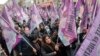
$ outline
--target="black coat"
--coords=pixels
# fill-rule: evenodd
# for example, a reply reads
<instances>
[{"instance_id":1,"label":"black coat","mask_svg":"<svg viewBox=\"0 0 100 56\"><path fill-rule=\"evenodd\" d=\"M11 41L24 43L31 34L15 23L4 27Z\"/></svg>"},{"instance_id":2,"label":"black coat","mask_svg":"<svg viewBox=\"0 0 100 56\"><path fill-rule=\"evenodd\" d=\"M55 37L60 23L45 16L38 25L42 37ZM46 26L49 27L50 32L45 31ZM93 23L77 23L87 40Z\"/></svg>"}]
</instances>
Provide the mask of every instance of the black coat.
<instances>
[{"instance_id":1,"label":"black coat","mask_svg":"<svg viewBox=\"0 0 100 56\"><path fill-rule=\"evenodd\" d=\"M79 39L81 43L82 43L84 39L83 38L85 34L86 33L80 33L79 35Z\"/></svg>"},{"instance_id":2,"label":"black coat","mask_svg":"<svg viewBox=\"0 0 100 56\"><path fill-rule=\"evenodd\" d=\"M19 52L23 53L22 54L22 56L35 56L33 51L31 47L26 43L27 42L22 39L20 43L19 44ZM32 46L32 41L31 36L28 36L24 35L24 37Z\"/></svg>"},{"instance_id":3,"label":"black coat","mask_svg":"<svg viewBox=\"0 0 100 56\"><path fill-rule=\"evenodd\" d=\"M42 56L60 56L60 52L55 50L55 45L56 44L52 43L50 45L42 43L41 50L41 52ZM57 54L54 53L55 51L56 53Z\"/></svg>"},{"instance_id":4,"label":"black coat","mask_svg":"<svg viewBox=\"0 0 100 56\"><path fill-rule=\"evenodd\" d=\"M42 45L41 50L42 56L55 56L54 52L53 54L54 51L55 50L51 48L47 45Z\"/></svg>"}]
</instances>

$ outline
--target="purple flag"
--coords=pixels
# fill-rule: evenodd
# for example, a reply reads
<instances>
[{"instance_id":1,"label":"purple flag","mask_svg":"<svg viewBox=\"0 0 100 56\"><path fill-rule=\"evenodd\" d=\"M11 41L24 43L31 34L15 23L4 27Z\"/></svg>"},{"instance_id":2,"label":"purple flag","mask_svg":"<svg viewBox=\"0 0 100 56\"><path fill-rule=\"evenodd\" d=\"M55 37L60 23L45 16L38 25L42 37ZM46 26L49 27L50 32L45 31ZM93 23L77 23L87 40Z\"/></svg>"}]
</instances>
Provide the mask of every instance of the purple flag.
<instances>
[{"instance_id":1,"label":"purple flag","mask_svg":"<svg viewBox=\"0 0 100 56\"><path fill-rule=\"evenodd\" d=\"M77 9L81 8L79 7L84 4L84 0L78 0L78 1L75 6L76 6Z\"/></svg>"},{"instance_id":2,"label":"purple flag","mask_svg":"<svg viewBox=\"0 0 100 56\"><path fill-rule=\"evenodd\" d=\"M27 23L29 19L27 14L24 12L23 8L18 5L15 0L11 0L13 1L13 7L12 11L15 15L13 16L17 16L18 21L21 23L23 23L23 21L24 19Z\"/></svg>"},{"instance_id":3,"label":"purple flag","mask_svg":"<svg viewBox=\"0 0 100 56\"><path fill-rule=\"evenodd\" d=\"M9 51L10 54L11 52L11 51L14 47L15 46L17 45L19 41L18 37L16 37L17 30L16 32L15 27L15 26L13 21L9 14L8 13L7 7L5 6L4 5L4 10L2 14L2 16L0 16L0 24L3 30L3 35L7 45L7 47ZM16 42L16 40L17 40L17 41Z\"/></svg>"},{"instance_id":4,"label":"purple flag","mask_svg":"<svg viewBox=\"0 0 100 56\"><path fill-rule=\"evenodd\" d=\"M76 11L78 11L76 12L77 14L79 14L80 17L81 19L81 25L80 25L81 29L87 28L87 19L88 19L88 8L85 2L84 2L84 0L78 0L78 2L76 3ZM77 12L78 12L78 13Z\"/></svg>"},{"instance_id":5,"label":"purple flag","mask_svg":"<svg viewBox=\"0 0 100 56\"><path fill-rule=\"evenodd\" d=\"M87 0L89 1L85 0L85 4L87 5L88 11L88 16L89 20L88 24L90 24L90 26L91 26L94 20L95 16L96 9L97 5L97 0ZM89 27L89 26L88 25L88 27Z\"/></svg>"},{"instance_id":6,"label":"purple flag","mask_svg":"<svg viewBox=\"0 0 100 56\"><path fill-rule=\"evenodd\" d=\"M95 14L96 1L97 0L78 0L78 2L76 4L76 10L79 11L78 13L76 14L79 14L79 12L81 13L81 19L82 17L81 26L80 24L82 31L84 27L85 28L90 28L91 24L92 24L94 15L92 14ZM82 14L80 11L81 6L82 7L83 5L84 11Z\"/></svg>"},{"instance_id":7,"label":"purple flag","mask_svg":"<svg viewBox=\"0 0 100 56\"><path fill-rule=\"evenodd\" d=\"M17 46L16 45L20 42L23 37L21 34L17 34L16 36L16 40L14 41L16 41L14 45L13 44L13 48Z\"/></svg>"},{"instance_id":8,"label":"purple flag","mask_svg":"<svg viewBox=\"0 0 100 56\"><path fill-rule=\"evenodd\" d=\"M82 21L80 27L81 25L81 29L82 29L86 28L87 30L88 17L89 19L88 14L88 9L86 5L82 5L84 6L84 10L82 18Z\"/></svg>"},{"instance_id":9,"label":"purple flag","mask_svg":"<svg viewBox=\"0 0 100 56\"><path fill-rule=\"evenodd\" d=\"M17 14L18 11L22 17L23 15L21 13L21 7L17 4L15 0L12 0L13 4L13 10L15 10Z\"/></svg>"},{"instance_id":10,"label":"purple flag","mask_svg":"<svg viewBox=\"0 0 100 56\"><path fill-rule=\"evenodd\" d=\"M51 6L48 6L51 8L48 8L47 12L49 17L51 18L51 23L54 23L57 18L58 20L59 16L57 12L57 9L54 4L53 1Z\"/></svg>"},{"instance_id":11,"label":"purple flag","mask_svg":"<svg viewBox=\"0 0 100 56\"><path fill-rule=\"evenodd\" d=\"M2 28L3 32L3 36L6 42L6 43L9 53L11 53L12 49L17 45L21 38L17 37L16 32L18 31L14 31L16 30L12 27L12 24L7 21L9 20L5 20L1 15L0 18L0 24ZM12 23L14 24L13 21ZM10 19L11 19L11 18L10 17ZM10 22L11 22L11 21L10 20Z\"/></svg>"},{"instance_id":12,"label":"purple flag","mask_svg":"<svg viewBox=\"0 0 100 56\"><path fill-rule=\"evenodd\" d=\"M51 23L54 23L56 19L60 18L59 17L56 9L54 6L55 5L51 5L50 9L47 11L48 15L51 19Z\"/></svg>"},{"instance_id":13,"label":"purple flag","mask_svg":"<svg viewBox=\"0 0 100 56\"><path fill-rule=\"evenodd\" d=\"M92 9L90 13L92 14L90 14L91 18L90 23L92 25L93 22L98 11L98 1L96 0L92 0Z\"/></svg>"},{"instance_id":14,"label":"purple flag","mask_svg":"<svg viewBox=\"0 0 100 56\"><path fill-rule=\"evenodd\" d=\"M37 8L35 4L33 4L32 11L33 9L32 13L31 18L32 16L30 26L31 33L32 31L35 27L39 27L39 24L42 23L42 19Z\"/></svg>"},{"instance_id":15,"label":"purple flag","mask_svg":"<svg viewBox=\"0 0 100 56\"><path fill-rule=\"evenodd\" d=\"M45 9L41 8L40 13L41 17L46 21L48 19L48 15L46 7Z\"/></svg>"},{"instance_id":16,"label":"purple flag","mask_svg":"<svg viewBox=\"0 0 100 56\"><path fill-rule=\"evenodd\" d=\"M59 27L59 30L58 34L62 42L65 46L69 45L76 40L77 37L76 30L75 18L74 13L74 9L72 0L67 0L66 4L65 4L63 9L61 10L64 11L61 16ZM66 14L67 14L67 15L66 16Z\"/></svg>"},{"instance_id":17,"label":"purple flag","mask_svg":"<svg viewBox=\"0 0 100 56\"><path fill-rule=\"evenodd\" d=\"M100 44L99 46L100 42L100 30L99 32L100 28L100 7L97 15L90 30L86 36L85 40L84 41L78 51L75 56L100 56Z\"/></svg>"},{"instance_id":18,"label":"purple flag","mask_svg":"<svg viewBox=\"0 0 100 56\"><path fill-rule=\"evenodd\" d=\"M9 14L8 12L8 8L5 6L4 5L4 9L2 13L2 17L10 23L12 28L14 29L14 25L12 19Z\"/></svg>"}]
</instances>

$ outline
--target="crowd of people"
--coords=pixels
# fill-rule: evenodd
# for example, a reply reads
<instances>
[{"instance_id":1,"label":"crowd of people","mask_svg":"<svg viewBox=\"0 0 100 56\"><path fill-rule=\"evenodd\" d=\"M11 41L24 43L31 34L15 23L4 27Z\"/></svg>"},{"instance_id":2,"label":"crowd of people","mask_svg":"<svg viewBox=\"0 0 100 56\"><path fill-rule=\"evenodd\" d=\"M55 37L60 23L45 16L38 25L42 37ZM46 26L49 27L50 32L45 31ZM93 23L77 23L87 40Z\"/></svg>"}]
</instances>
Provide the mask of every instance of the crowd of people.
<instances>
[{"instance_id":1,"label":"crowd of people","mask_svg":"<svg viewBox=\"0 0 100 56\"><path fill-rule=\"evenodd\" d=\"M14 21L15 28L17 32L16 34L21 34L23 36L19 43L18 42L17 46L15 46L11 52L10 54L7 48L6 42L3 35L3 30L1 29L3 29L1 25L0 28L0 56L75 56L75 54L83 41L86 38L84 38L87 32L87 29L89 28L85 28L81 30L83 31L80 31L80 27L81 19L79 16L77 21L76 19L77 36L77 38L74 42L67 46L64 46L60 39L58 35L59 28L60 18L56 19L54 23L51 22L51 19L48 15L48 19L46 21L45 19L41 17L43 21L44 22L40 23L38 27L36 27L30 34L30 22L32 19L33 18L29 17L30 18L28 22L27 23L24 19L23 22L24 23L20 23L16 18L18 17L14 16L13 19L13 23ZM89 26L88 24L87 27Z\"/></svg>"},{"instance_id":2,"label":"crowd of people","mask_svg":"<svg viewBox=\"0 0 100 56\"><path fill-rule=\"evenodd\" d=\"M16 34L22 34L23 36L23 37L17 46L12 50L11 54L9 53L7 48L6 43L2 34L2 27L0 27L0 53L2 53L4 54L0 54L0 55L13 56L70 56L74 54L77 48L77 39L75 42L68 46L64 46L60 40L58 35L59 23L60 19L56 19L54 23L51 25L51 20L50 17L47 21L43 20L43 22L38 26L40 27L36 27L32 32L31 34L30 32L30 28L29 24L30 20L27 24L25 20L23 20L23 24L19 23L18 21L14 19L13 21L15 24L15 28L19 33ZM83 37L86 33L86 31L84 28L83 32L78 35L81 42L82 44L83 38ZM28 44L27 43L23 38L24 38L33 46L31 46ZM76 22L76 26L78 26L77 28L79 27L79 25L78 27L79 22ZM80 21L80 20L81 19L77 20ZM16 18L15 16L14 18ZM2 52L1 51L2 49Z\"/></svg>"}]
</instances>

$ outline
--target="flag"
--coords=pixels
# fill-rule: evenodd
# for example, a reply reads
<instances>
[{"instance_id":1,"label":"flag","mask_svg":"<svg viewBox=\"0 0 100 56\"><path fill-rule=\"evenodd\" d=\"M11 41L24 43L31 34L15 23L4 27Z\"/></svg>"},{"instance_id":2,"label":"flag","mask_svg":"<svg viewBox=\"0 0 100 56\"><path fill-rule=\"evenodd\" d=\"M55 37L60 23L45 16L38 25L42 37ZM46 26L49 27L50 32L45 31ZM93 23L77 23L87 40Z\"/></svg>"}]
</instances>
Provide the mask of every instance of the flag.
<instances>
[{"instance_id":1,"label":"flag","mask_svg":"<svg viewBox=\"0 0 100 56\"><path fill-rule=\"evenodd\" d=\"M79 10L81 5L85 4L84 3L84 0L78 0L76 3L75 7Z\"/></svg>"},{"instance_id":2,"label":"flag","mask_svg":"<svg viewBox=\"0 0 100 56\"><path fill-rule=\"evenodd\" d=\"M17 31L16 32L15 27L14 23L12 19L8 13L7 7L5 5L4 7L4 11L2 12L2 16L0 16L0 24L2 28L3 32L3 36L6 42L7 47L9 51L10 54L12 50L18 43L19 43L21 38L17 37L17 33L16 35Z\"/></svg>"},{"instance_id":3,"label":"flag","mask_svg":"<svg viewBox=\"0 0 100 56\"><path fill-rule=\"evenodd\" d=\"M89 19L88 14L88 9L86 5L83 5L84 9L84 11L82 15L84 15L82 17L81 26L80 24L81 29L82 29L86 28L87 30L88 17Z\"/></svg>"},{"instance_id":4,"label":"flag","mask_svg":"<svg viewBox=\"0 0 100 56\"><path fill-rule=\"evenodd\" d=\"M15 29L11 26L12 24L7 21L9 20L4 19L1 15L0 18L0 24L2 28L3 32L3 36L6 42L6 43L9 53L11 53L12 49L19 43L21 38L17 37L17 35ZM11 18L10 17L10 19L11 19ZM11 21L10 20L10 22L11 22ZM13 22L12 21L12 23L13 23Z\"/></svg>"},{"instance_id":5,"label":"flag","mask_svg":"<svg viewBox=\"0 0 100 56\"><path fill-rule=\"evenodd\" d=\"M15 0L12 0L13 4L13 8L12 11L14 15L12 16L17 16L17 21L21 23L22 25L24 19L26 22L27 23L29 19L27 14L24 12L23 8L18 5Z\"/></svg>"},{"instance_id":6,"label":"flag","mask_svg":"<svg viewBox=\"0 0 100 56\"><path fill-rule=\"evenodd\" d=\"M87 34L84 41L77 52L75 56L100 56L100 30L99 32L100 28L100 7L96 17L90 30Z\"/></svg>"},{"instance_id":7,"label":"flag","mask_svg":"<svg viewBox=\"0 0 100 56\"><path fill-rule=\"evenodd\" d=\"M92 0L92 5L91 3L92 7L90 17L91 17L90 24L92 25L93 22L98 11L98 1L96 0Z\"/></svg>"},{"instance_id":8,"label":"flag","mask_svg":"<svg viewBox=\"0 0 100 56\"><path fill-rule=\"evenodd\" d=\"M66 46L70 45L71 43L75 41L77 37L76 30L75 17L74 13L74 9L72 0L63 0L67 2L66 3L64 2L66 4L62 4L64 5L62 9L62 12L60 13L62 13L59 26L59 30L58 35L60 38L63 44Z\"/></svg>"},{"instance_id":9,"label":"flag","mask_svg":"<svg viewBox=\"0 0 100 56\"><path fill-rule=\"evenodd\" d=\"M40 14L43 19L43 20L47 21L48 17L47 8L43 8L45 9L41 8L40 13Z\"/></svg>"},{"instance_id":10,"label":"flag","mask_svg":"<svg viewBox=\"0 0 100 56\"><path fill-rule=\"evenodd\" d=\"M81 19L81 25L80 26L82 31L84 28L90 29L91 26L93 21L94 15L96 10L94 9L98 6L96 5L97 3L96 4L97 0L78 0L78 3L77 1L76 6L77 14L79 14L79 16Z\"/></svg>"},{"instance_id":11,"label":"flag","mask_svg":"<svg viewBox=\"0 0 100 56\"><path fill-rule=\"evenodd\" d=\"M78 0L78 2L76 4L76 11L78 12L76 12L81 19L80 26L82 31L85 27L87 30L87 25L88 13L88 8L85 2L83 1L85 0Z\"/></svg>"},{"instance_id":12,"label":"flag","mask_svg":"<svg viewBox=\"0 0 100 56\"><path fill-rule=\"evenodd\" d=\"M59 18L58 11L57 13L57 8L55 6L53 0L52 2L48 9L47 10L48 15L51 19L51 21L52 25L55 21L55 20Z\"/></svg>"},{"instance_id":13,"label":"flag","mask_svg":"<svg viewBox=\"0 0 100 56\"><path fill-rule=\"evenodd\" d=\"M37 8L35 4L33 4L32 9L31 20L30 25L30 29L31 33L32 31L35 27L39 27L39 24L42 23L42 19Z\"/></svg>"},{"instance_id":14,"label":"flag","mask_svg":"<svg viewBox=\"0 0 100 56\"><path fill-rule=\"evenodd\" d=\"M10 23L12 28L14 29L14 25L12 19L9 14L8 9L5 5L4 8L2 12L2 17Z\"/></svg>"}]
</instances>

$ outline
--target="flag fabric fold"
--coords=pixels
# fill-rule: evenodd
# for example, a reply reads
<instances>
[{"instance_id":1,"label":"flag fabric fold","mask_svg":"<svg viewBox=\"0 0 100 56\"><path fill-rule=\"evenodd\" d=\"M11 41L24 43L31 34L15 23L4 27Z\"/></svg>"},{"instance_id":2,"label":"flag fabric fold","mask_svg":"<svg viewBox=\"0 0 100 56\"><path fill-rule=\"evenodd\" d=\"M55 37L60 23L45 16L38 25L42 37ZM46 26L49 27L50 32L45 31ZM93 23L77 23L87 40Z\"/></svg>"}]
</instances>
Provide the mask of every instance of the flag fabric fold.
<instances>
[{"instance_id":1,"label":"flag fabric fold","mask_svg":"<svg viewBox=\"0 0 100 56\"><path fill-rule=\"evenodd\" d=\"M12 8L13 16L16 16L18 21L21 22L19 23L23 23L23 21L24 19L27 23L29 19L28 15L24 12L24 11L22 7L18 5L18 2L17 4L15 0L12 0L13 4L13 10ZM20 20L21 21L19 21L19 20Z\"/></svg>"},{"instance_id":2,"label":"flag fabric fold","mask_svg":"<svg viewBox=\"0 0 100 56\"><path fill-rule=\"evenodd\" d=\"M97 9L99 9L96 17L90 30L87 34L84 41L77 52L75 56L100 56L100 52L99 54L100 50L100 46L99 44L100 42L100 37L99 39L100 35L100 30L99 32L100 28L100 7Z\"/></svg>"},{"instance_id":3,"label":"flag fabric fold","mask_svg":"<svg viewBox=\"0 0 100 56\"><path fill-rule=\"evenodd\" d=\"M33 29L34 31L34 28L39 27L39 24L42 23L42 19L37 8L35 4L33 4L32 8L32 12L30 22L31 20L30 25L30 29L31 33Z\"/></svg>"},{"instance_id":4,"label":"flag fabric fold","mask_svg":"<svg viewBox=\"0 0 100 56\"><path fill-rule=\"evenodd\" d=\"M61 18L60 19L59 30L58 34L62 42L65 46L69 45L75 41L77 37L76 28L75 20L74 9L72 0L64 0L67 1L63 3L65 3L62 9L62 15L60 16Z\"/></svg>"},{"instance_id":5,"label":"flag fabric fold","mask_svg":"<svg viewBox=\"0 0 100 56\"><path fill-rule=\"evenodd\" d=\"M17 37L17 31L15 30L15 26L13 21L11 17L8 13L7 7L5 5L4 7L4 11L3 11L1 16L0 17L0 25L2 28L3 32L3 36L6 42L6 43L9 53L11 53L12 49L19 43L21 38Z\"/></svg>"}]
</instances>

